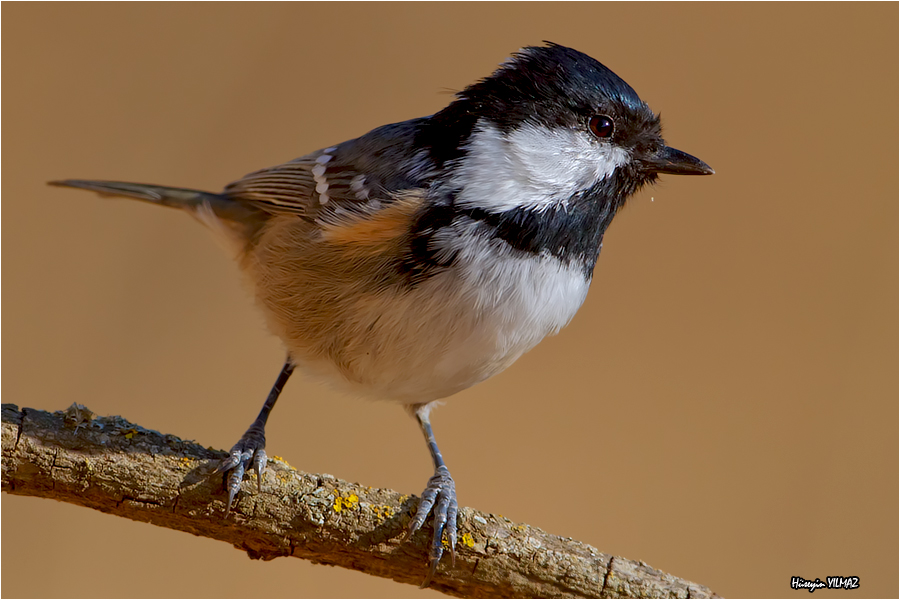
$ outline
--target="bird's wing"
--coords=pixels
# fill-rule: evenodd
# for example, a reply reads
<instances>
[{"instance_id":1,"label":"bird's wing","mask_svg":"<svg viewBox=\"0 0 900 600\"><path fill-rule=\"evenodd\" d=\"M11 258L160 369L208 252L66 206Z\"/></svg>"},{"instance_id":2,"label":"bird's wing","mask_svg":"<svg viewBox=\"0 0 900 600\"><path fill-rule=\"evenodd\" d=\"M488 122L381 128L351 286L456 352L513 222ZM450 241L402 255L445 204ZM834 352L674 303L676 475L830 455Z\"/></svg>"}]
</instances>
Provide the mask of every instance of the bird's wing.
<instances>
[{"instance_id":1,"label":"bird's wing","mask_svg":"<svg viewBox=\"0 0 900 600\"><path fill-rule=\"evenodd\" d=\"M359 204L372 198L372 183L354 165L335 160L335 155L328 153L335 149L329 148L280 165L253 172L227 186L224 191L227 196L246 202L268 213L290 213L313 217L327 204Z\"/></svg>"},{"instance_id":2,"label":"bird's wing","mask_svg":"<svg viewBox=\"0 0 900 600\"><path fill-rule=\"evenodd\" d=\"M225 196L244 202L270 214L294 214L314 219L336 212L377 210L406 192L423 188L430 173L429 162L413 150L417 119L379 128L359 138L315 152L286 163L254 172L227 186L224 191Z\"/></svg>"}]
</instances>

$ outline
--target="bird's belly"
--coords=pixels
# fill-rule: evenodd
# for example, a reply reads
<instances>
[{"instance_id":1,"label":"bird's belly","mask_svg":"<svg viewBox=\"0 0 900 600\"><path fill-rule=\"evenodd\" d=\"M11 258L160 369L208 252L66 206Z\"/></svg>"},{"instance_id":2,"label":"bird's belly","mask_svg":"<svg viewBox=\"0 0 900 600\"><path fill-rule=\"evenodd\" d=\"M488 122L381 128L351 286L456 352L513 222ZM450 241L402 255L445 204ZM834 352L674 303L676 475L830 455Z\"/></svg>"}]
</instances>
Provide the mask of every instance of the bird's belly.
<instances>
[{"instance_id":1,"label":"bird's belly","mask_svg":"<svg viewBox=\"0 0 900 600\"><path fill-rule=\"evenodd\" d=\"M370 292L348 291L322 311L322 303L308 303L306 312L288 311L261 297L273 330L282 338L297 365L356 395L411 404L427 402L449 396L499 373L547 335L555 333L570 321L586 296L589 281L581 267L565 265L553 257L527 256L495 257L481 265L476 260L463 270L446 270L413 287L396 286ZM309 322L322 324L317 328L308 327Z\"/></svg>"}]
</instances>

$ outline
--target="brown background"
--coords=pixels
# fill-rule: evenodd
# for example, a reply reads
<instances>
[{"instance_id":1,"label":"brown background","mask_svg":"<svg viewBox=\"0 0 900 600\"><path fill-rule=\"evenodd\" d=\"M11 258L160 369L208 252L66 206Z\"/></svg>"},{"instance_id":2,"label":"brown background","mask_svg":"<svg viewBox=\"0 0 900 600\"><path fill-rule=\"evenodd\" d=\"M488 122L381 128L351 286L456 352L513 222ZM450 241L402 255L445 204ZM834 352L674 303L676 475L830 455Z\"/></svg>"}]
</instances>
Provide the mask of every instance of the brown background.
<instances>
[{"instance_id":1,"label":"brown background","mask_svg":"<svg viewBox=\"0 0 900 600\"><path fill-rule=\"evenodd\" d=\"M460 503L538 526L705 584L724 596L809 596L789 589L790 577L860 576L859 597L898 595L897 180L897 4L710 5L508 4L296 4L5 4L3 8L3 401L55 411L74 402L218 448L229 447L254 417L281 364L282 348L264 327L231 262L199 224L174 211L43 186L48 179L72 177L143 181L215 190L246 173L361 134L375 126L434 112L519 47L549 39L592 54L625 78L664 119L668 142L709 162L718 172L709 178L667 177L632 200L610 229L588 301L568 330L545 342L501 376L457 396L435 414L435 429L458 485ZM3 495L3 596L420 596L434 593L292 559L258 563L226 545L57 503ZM297 376L289 385L269 427L269 450L302 469L418 494L432 470L419 430L397 406L348 399Z\"/></svg>"}]
</instances>

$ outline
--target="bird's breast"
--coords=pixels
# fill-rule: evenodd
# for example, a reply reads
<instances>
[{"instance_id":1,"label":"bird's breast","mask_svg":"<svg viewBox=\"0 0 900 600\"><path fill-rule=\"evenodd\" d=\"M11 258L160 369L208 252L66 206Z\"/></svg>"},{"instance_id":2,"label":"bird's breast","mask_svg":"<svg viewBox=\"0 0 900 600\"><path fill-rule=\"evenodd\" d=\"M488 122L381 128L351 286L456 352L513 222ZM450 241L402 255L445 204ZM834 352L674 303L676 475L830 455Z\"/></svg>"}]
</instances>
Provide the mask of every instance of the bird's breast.
<instances>
[{"instance_id":1,"label":"bird's breast","mask_svg":"<svg viewBox=\"0 0 900 600\"><path fill-rule=\"evenodd\" d=\"M282 338L297 365L359 395L408 403L422 403L446 397L499 373L547 335L555 333L570 321L586 297L589 281L582 264L568 264L551 255L517 251L500 239L460 229L437 232L432 242L438 254L450 257L448 264L413 284L395 278L394 250L385 243L385 253L349 254L332 243L310 241L316 236L287 227L280 233L271 230L261 247L276 248L277 260L261 256L249 270L271 329ZM291 256L285 257L285 248L290 248Z\"/></svg>"}]
</instances>

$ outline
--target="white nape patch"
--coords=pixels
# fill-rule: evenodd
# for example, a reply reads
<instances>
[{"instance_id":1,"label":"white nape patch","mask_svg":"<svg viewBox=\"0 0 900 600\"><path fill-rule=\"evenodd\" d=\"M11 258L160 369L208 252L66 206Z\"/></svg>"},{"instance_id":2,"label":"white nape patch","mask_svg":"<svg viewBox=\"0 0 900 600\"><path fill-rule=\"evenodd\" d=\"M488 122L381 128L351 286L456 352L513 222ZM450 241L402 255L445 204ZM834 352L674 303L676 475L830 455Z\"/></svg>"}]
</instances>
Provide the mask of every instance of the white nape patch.
<instances>
[{"instance_id":1,"label":"white nape patch","mask_svg":"<svg viewBox=\"0 0 900 600\"><path fill-rule=\"evenodd\" d=\"M328 153L336 150L335 146L324 150L322 155L316 158L315 165L311 170L316 186L316 191L319 195L319 202L323 205L331 200L327 192L329 186L325 174L327 168L326 164L335 157Z\"/></svg>"},{"instance_id":2,"label":"white nape patch","mask_svg":"<svg viewBox=\"0 0 900 600\"><path fill-rule=\"evenodd\" d=\"M526 124L507 136L494 126L483 121L477 126L468 144L466 157L460 163L450 183L462 189L456 200L461 206L476 207L496 212L520 208L542 211L555 206L565 207L572 195L588 188L611 175L617 168L630 160L630 154L622 148L590 138L586 132L560 128L552 129L533 124Z\"/></svg>"}]
</instances>

